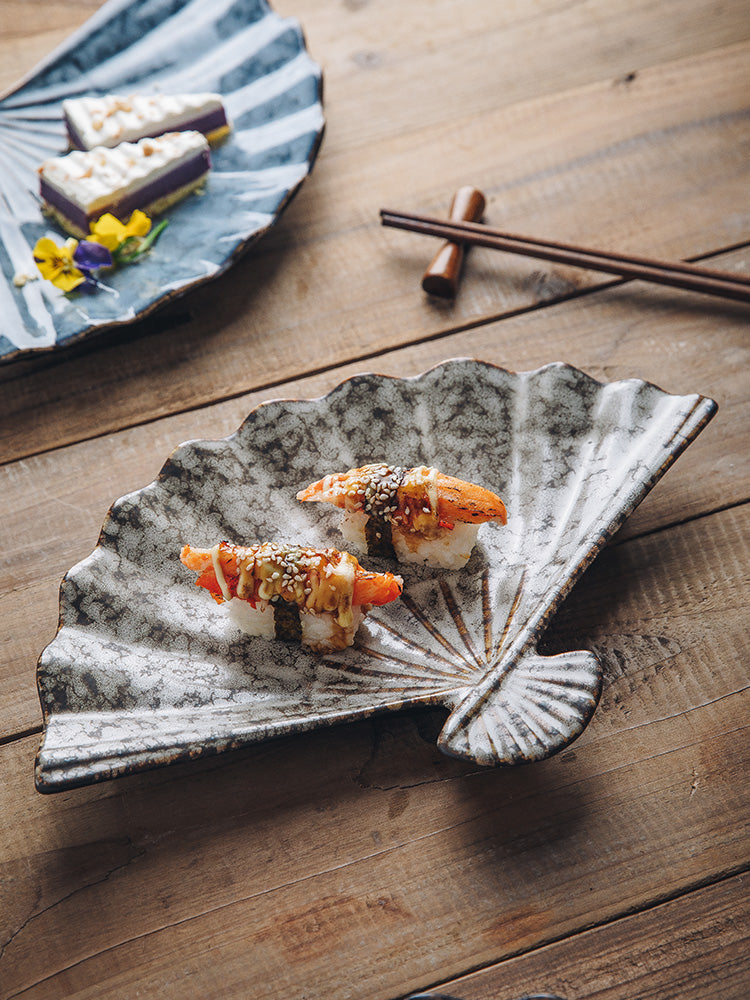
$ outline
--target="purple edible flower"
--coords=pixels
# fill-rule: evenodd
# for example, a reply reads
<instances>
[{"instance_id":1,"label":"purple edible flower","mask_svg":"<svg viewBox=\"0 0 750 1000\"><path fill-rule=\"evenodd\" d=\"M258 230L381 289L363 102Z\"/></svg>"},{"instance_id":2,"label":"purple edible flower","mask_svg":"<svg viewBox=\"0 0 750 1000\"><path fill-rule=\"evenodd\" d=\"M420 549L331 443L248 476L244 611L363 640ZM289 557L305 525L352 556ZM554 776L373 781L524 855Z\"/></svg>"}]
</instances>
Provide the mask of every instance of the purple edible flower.
<instances>
[{"instance_id":1,"label":"purple edible flower","mask_svg":"<svg viewBox=\"0 0 750 1000\"><path fill-rule=\"evenodd\" d=\"M113 263L110 251L103 245L92 241L81 240L74 253L73 258L75 265L88 276L91 272L103 267L111 267Z\"/></svg>"}]
</instances>

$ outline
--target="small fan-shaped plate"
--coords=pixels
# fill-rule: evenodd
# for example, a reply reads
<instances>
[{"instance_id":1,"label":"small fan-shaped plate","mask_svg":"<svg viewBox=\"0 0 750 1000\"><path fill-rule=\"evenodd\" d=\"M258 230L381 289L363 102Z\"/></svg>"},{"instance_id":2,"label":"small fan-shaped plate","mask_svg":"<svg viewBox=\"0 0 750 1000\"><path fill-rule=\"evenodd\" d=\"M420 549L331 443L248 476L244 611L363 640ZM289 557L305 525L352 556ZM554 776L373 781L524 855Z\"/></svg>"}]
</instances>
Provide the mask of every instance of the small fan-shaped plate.
<instances>
[{"instance_id":1,"label":"small fan-shaped plate","mask_svg":"<svg viewBox=\"0 0 750 1000\"><path fill-rule=\"evenodd\" d=\"M543 658L535 646L553 611L594 556L715 411L715 403L699 395L675 397L637 379L605 385L562 363L518 375L478 361L456 359L410 380L368 374L349 379L322 399L262 404L227 440L185 443L169 458L155 483L118 501L107 516L96 551L68 573L62 584L60 630L39 659L38 678L46 729L37 764L37 787L46 792L325 724L419 704L443 705L451 711L438 743L446 752L485 764L510 764L547 757L576 739L593 713L600 692L600 668L593 653L582 651ZM266 540L341 547L337 510L327 504L298 504L295 493L324 474L383 459L400 466L431 465L500 493L509 509L508 525L483 524L468 566L456 572L401 565L405 586L403 598L370 613L350 649L322 657L290 644L248 638L239 631L178 561L183 543L209 547L222 539L248 543ZM363 556L364 565L381 571L395 567Z\"/></svg>"},{"instance_id":2,"label":"small fan-shaped plate","mask_svg":"<svg viewBox=\"0 0 750 1000\"><path fill-rule=\"evenodd\" d=\"M163 302L223 272L244 249L273 225L312 167L323 132L321 69L307 55L299 23L275 15L264 0L110 0L17 89L0 100L0 362L43 349L54 349L106 327L133 321ZM152 252L138 265L101 273L108 290L66 296L48 281L36 280L23 283L20 276L38 274L31 250L40 236L50 235L60 244L65 235L41 215L37 168L44 159L64 153L67 147L61 107L63 99L86 95L200 92L220 92L234 127L229 137L212 151L213 167L203 194L194 194L168 211L169 224Z\"/></svg>"}]
</instances>

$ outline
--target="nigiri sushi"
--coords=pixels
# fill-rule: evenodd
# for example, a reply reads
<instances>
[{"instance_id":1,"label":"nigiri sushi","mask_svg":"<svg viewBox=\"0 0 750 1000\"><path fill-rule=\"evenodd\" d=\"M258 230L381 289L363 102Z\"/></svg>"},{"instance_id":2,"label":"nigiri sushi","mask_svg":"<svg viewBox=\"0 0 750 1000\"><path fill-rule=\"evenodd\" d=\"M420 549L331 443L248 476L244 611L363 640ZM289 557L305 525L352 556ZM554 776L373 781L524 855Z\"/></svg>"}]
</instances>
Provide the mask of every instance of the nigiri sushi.
<instances>
[{"instance_id":1,"label":"nigiri sushi","mask_svg":"<svg viewBox=\"0 0 750 1000\"><path fill-rule=\"evenodd\" d=\"M470 558L480 524L490 521L505 524L507 519L505 506L497 495L479 486L445 475L434 468L422 467L407 469L376 463L325 477L297 493L297 499L303 501L327 501L345 510L340 529L346 540L371 555L395 558L402 562L423 563L449 569L461 569Z\"/></svg>"},{"instance_id":2,"label":"nigiri sushi","mask_svg":"<svg viewBox=\"0 0 750 1000\"><path fill-rule=\"evenodd\" d=\"M339 650L351 645L364 614L373 606L387 604L400 596L404 582L398 575L367 572L353 555L332 548L318 549L272 543L242 546L222 541L211 549L198 549L185 544L180 557L183 564L199 574L195 584L207 589L218 603L229 602L231 619L249 635L296 641L316 651Z\"/></svg>"}]
</instances>

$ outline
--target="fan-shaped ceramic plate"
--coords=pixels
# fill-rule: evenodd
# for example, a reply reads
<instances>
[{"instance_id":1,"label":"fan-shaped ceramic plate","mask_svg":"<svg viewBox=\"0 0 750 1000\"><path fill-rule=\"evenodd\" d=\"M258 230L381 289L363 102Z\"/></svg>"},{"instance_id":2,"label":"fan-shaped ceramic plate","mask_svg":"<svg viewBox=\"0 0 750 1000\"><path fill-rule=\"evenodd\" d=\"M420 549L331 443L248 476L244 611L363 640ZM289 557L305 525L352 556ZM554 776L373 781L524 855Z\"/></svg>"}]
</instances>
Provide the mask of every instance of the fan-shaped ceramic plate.
<instances>
[{"instance_id":1,"label":"fan-shaped ceramic plate","mask_svg":"<svg viewBox=\"0 0 750 1000\"><path fill-rule=\"evenodd\" d=\"M0 102L0 361L63 345L107 326L130 322L168 299L223 272L247 246L274 223L311 168L323 133L320 68L308 57L298 22L275 15L264 0L110 0L21 86ZM109 291L65 296L48 281L35 280L19 286L15 276L37 274L31 250L40 236L51 235L62 243L62 233L40 214L37 168L42 161L67 149L60 102L65 98L112 93L182 93L208 90L221 93L234 128L228 139L212 151L213 166L203 195L193 195L168 211L169 224L152 252L139 264L106 273Z\"/></svg>"},{"instance_id":2,"label":"fan-shaped ceramic plate","mask_svg":"<svg viewBox=\"0 0 750 1000\"><path fill-rule=\"evenodd\" d=\"M536 653L536 642L558 603L605 542L714 413L715 403L699 395L675 397L639 380L602 384L561 363L520 375L472 360L456 360L409 380L367 374L348 380L322 399L271 402L256 409L231 438L184 444L172 455L153 484L118 501L108 513L96 551L66 575L61 590L61 629L39 659L38 678L46 729L37 764L37 786L50 791L325 724L419 704L443 704L450 713L438 743L445 752L487 764L538 760L560 749L579 735L593 713L600 691L600 668L592 652L578 651L547 658ZM249 543L268 540L341 547L335 507L297 503L295 493L324 474L383 459L400 466L431 465L500 493L509 509L508 525L484 524L468 566L457 572L400 566L405 582L403 599L373 610L360 628L354 646L336 655L319 656L292 645L242 635L178 560L183 543L208 547L223 539ZM394 567L365 557L364 565L382 570Z\"/></svg>"}]
</instances>

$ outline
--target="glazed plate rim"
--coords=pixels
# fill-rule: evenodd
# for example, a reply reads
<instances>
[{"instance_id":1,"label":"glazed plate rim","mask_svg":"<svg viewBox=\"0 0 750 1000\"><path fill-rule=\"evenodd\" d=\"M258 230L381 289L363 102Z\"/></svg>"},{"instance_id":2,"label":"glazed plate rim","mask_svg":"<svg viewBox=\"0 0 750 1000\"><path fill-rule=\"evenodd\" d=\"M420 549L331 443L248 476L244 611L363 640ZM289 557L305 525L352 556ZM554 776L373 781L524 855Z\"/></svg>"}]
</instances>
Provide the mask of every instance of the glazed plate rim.
<instances>
[{"instance_id":1,"label":"glazed plate rim","mask_svg":"<svg viewBox=\"0 0 750 1000\"><path fill-rule=\"evenodd\" d=\"M246 229L237 243L221 257L214 268L192 277L189 262L176 288L174 277L160 281L157 290L143 293L139 302L128 289L124 289L118 316L87 315L75 332L63 334L55 313L51 308L48 314L55 330L55 341L34 346L17 346L9 334L10 345L0 353L0 365L62 351L82 341L116 329L125 328L151 315L162 307L223 275L258 241L276 225L314 167L325 133L322 68L309 54L303 29L296 17L278 15L267 0L259 0L258 17L245 23L249 29L267 18L295 33L298 43L297 55L306 58L309 75L316 80L315 101L303 110L316 110L317 125L314 137L303 159L289 159L282 166L299 168L300 176L287 186L267 221ZM66 39L0 96L0 105L22 93L81 41L92 35L108 15L119 14L138 0L109 0ZM166 214L172 229L180 225L182 211L191 199L202 198L203 208L211 208L208 199L222 201L221 192L211 190L210 172L207 187L203 194L193 194ZM149 92L151 79L160 77L157 71L142 77L129 85L131 91L140 87ZM234 127L229 136L210 151L213 159L222 158L222 147L233 145L235 134ZM67 237L57 225L44 217L40 209L39 218L50 232L57 232L61 241ZM13 275L0 270L0 278L13 298ZM80 96L102 93L102 86L94 86L80 92ZM65 312L74 312L77 300L75 294ZM92 67L81 67L79 78L84 80ZM150 266L148 259L129 268ZM272 122L284 123L285 115L280 114ZM248 177L258 170L247 168ZM27 327L24 335L27 339L32 335ZM226 91L222 96L229 97L235 91ZM158 254L158 242L151 253ZM253 155L247 154L245 159L249 163ZM13 211L8 211L9 218L14 219ZM235 151L232 156L243 155Z\"/></svg>"},{"instance_id":2,"label":"glazed plate rim","mask_svg":"<svg viewBox=\"0 0 750 1000\"><path fill-rule=\"evenodd\" d=\"M204 446L226 446L251 428L259 413L276 406L280 413L303 412L299 407L318 408L330 407L335 396L361 384L391 384L396 391L408 392L411 386L429 393L432 379L466 369L486 372L488 378L506 378L515 385L548 375L552 378L568 377L604 393L609 388L630 385L635 389L642 388L656 397L690 405L684 433L675 434L668 448L665 444L663 460L616 511L616 516L609 519L607 531L582 541L575 566L553 591L544 611L534 621L525 624L517 639L515 655L519 657L535 651L536 643L563 599L610 538L676 459L712 418L717 408L716 402L701 394L677 395L666 392L653 383L636 378L602 382L573 366L557 361L525 372L514 372L493 363L473 358L452 358L441 362L416 375L403 377L366 372L353 375L343 380L327 392L315 397L281 397L264 401L255 406L234 432L218 440L190 439L173 450L152 482L115 502L105 518L99 542L91 554L79 562L66 573L61 586L60 618L56 635L39 657L37 678L44 719L43 741L36 761L36 783L39 791L49 792L143 771L178 760L239 747L275 734L269 730L267 736L248 738L207 740L199 745L179 740L159 750L159 759L145 751L140 759L135 752L125 760L104 755L97 764L95 752L90 762L45 764L45 740L51 721L65 713L49 711L43 696L42 659L55 645L63 629L63 588L66 582L95 561L114 510L121 501L139 497L143 492L160 490L175 455ZM306 722L298 718L294 725L279 730L284 733L300 731L338 721L349 721L390 709L394 706L380 705L364 713L360 707L337 718L329 717ZM574 735L555 746L545 756L558 752L579 736L593 714L601 688L601 669L597 680L592 681L591 698ZM471 690L471 696L490 684L490 670ZM464 755L441 736L441 749L456 756ZM423 698L421 704L447 704L445 700ZM179 719L179 710L170 709L166 715ZM153 714L153 710L138 707L138 711ZM472 697L457 699L467 705Z\"/></svg>"}]
</instances>

